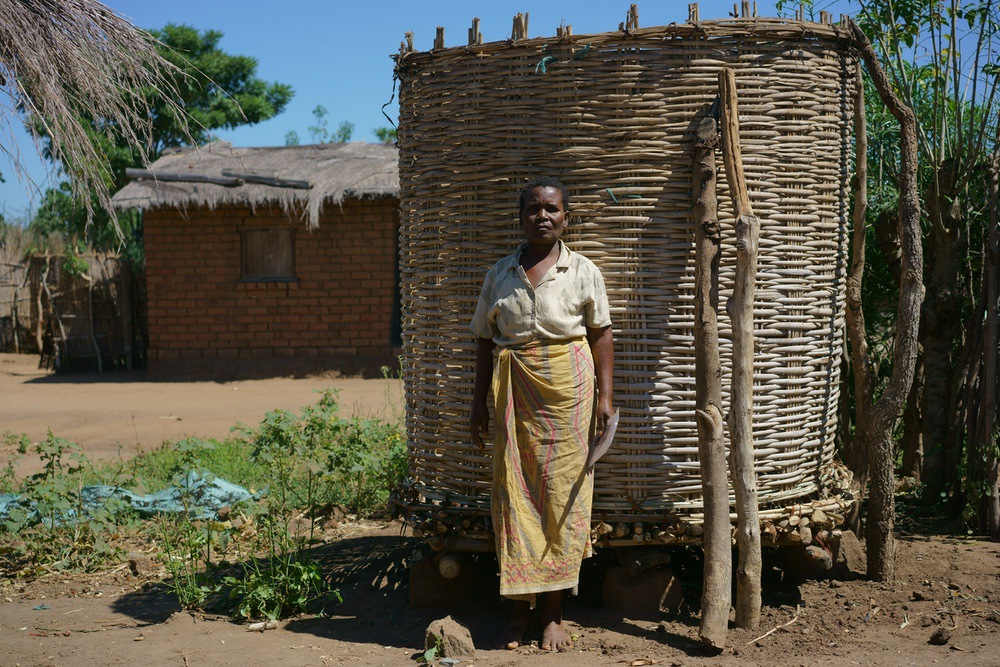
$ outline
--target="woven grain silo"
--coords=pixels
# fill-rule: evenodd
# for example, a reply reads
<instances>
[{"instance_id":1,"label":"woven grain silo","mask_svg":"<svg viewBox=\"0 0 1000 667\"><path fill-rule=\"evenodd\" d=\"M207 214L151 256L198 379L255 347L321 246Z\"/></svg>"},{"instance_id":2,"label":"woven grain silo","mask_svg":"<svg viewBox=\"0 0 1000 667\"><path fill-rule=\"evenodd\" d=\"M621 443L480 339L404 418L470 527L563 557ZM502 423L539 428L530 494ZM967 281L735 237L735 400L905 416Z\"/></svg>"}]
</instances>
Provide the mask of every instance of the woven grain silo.
<instances>
[{"instance_id":1,"label":"woven grain silo","mask_svg":"<svg viewBox=\"0 0 1000 667\"><path fill-rule=\"evenodd\" d=\"M486 270L522 240L515 202L521 185L533 176L554 175L567 184L573 204L570 225L563 239L600 266L608 286L616 345L615 396L622 415L615 446L596 466L594 521L655 523L654 539L669 543L697 538L702 502L694 408L694 219L692 213L692 152L696 122L717 96L719 69L733 68L737 82L743 162L752 205L761 222L755 306L754 452L762 520L772 521L818 507L835 516L849 504L846 475L834 463L842 349L856 56L848 30L832 24L750 17L583 35L572 34L480 44L470 30L470 45L418 53L404 47L396 61L401 93L399 128L404 365L411 476L399 498L418 533L487 539L491 452L477 450L468 434L476 343L468 327ZM734 273L733 216L724 175L720 174L719 213L723 234L720 288L722 302L731 293ZM720 311L724 408L728 405L732 328Z\"/></svg>"}]
</instances>

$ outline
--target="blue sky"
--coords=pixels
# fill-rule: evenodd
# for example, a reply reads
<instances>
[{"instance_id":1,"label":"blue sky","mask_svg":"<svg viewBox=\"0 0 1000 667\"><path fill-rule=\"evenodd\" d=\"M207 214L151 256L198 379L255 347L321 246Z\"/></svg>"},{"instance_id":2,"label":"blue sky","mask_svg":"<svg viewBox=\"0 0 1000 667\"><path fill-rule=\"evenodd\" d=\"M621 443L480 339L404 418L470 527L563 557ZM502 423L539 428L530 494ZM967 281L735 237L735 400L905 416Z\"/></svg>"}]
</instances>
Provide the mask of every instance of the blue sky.
<instances>
[{"instance_id":1,"label":"blue sky","mask_svg":"<svg viewBox=\"0 0 1000 667\"><path fill-rule=\"evenodd\" d=\"M296 93L285 112L261 124L218 133L219 137L241 146L283 145L286 132L296 130L305 144L309 139L308 127L313 124L312 110L318 105L326 106L331 127L347 120L355 125L354 140L374 141L373 128L389 125L380 108L393 96L391 53L395 53L406 31L413 31L417 50L431 49L437 25L444 26L446 46L465 45L472 18L479 17L484 41L502 40L510 36L512 17L519 12L530 12L529 36L551 36L562 22L573 26L574 35L614 30L624 20L631 3L627 0L530 0L510 1L376 0L361 2L302 0L172 0L163 3L146 0L106 0L106 4L143 28L157 28L171 22L189 24L201 30L214 29L224 33L220 48L229 53L256 57L260 78L290 84ZM10 163L0 154L0 172L7 181L0 184L0 213L9 221L29 218L44 188L60 181L36 155L26 134L18 137L27 170L35 185L19 181ZM687 1L639 2L639 25L645 27L687 20ZM732 2L712 0L699 2L701 19L722 18L732 11ZM837 14L848 11L843 0L816 0L815 6ZM776 16L774 2L758 2L759 15ZM393 102L385 111L395 121L399 109Z\"/></svg>"}]
</instances>

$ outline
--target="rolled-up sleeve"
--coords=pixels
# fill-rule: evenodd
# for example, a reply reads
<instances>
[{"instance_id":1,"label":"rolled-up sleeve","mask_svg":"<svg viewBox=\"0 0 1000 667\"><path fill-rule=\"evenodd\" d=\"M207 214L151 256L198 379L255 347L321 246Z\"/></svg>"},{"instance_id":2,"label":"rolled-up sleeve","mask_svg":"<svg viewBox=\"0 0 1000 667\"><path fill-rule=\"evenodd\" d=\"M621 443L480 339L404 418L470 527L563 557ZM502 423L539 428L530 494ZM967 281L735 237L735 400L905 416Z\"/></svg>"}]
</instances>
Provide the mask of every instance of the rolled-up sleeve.
<instances>
[{"instance_id":1,"label":"rolled-up sleeve","mask_svg":"<svg viewBox=\"0 0 1000 667\"><path fill-rule=\"evenodd\" d=\"M496 333L495 326L491 321L491 311L496 300L494 287L495 283L494 276L494 271L490 270L485 277L483 286L478 301L476 310L471 323L471 330L478 338L494 338Z\"/></svg>"},{"instance_id":2,"label":"rolled-up sleeve","mask_svg":"<svg viewBox=\"0 0 1000 667\"><path fill-rule=\"evenodd\" d=\"M589 291L585 313L585 325L590 328L603 328L611 325L610 308L604 279L599 269L589 262L591 277L586 281Z\"/></svg>"}]
</instances>

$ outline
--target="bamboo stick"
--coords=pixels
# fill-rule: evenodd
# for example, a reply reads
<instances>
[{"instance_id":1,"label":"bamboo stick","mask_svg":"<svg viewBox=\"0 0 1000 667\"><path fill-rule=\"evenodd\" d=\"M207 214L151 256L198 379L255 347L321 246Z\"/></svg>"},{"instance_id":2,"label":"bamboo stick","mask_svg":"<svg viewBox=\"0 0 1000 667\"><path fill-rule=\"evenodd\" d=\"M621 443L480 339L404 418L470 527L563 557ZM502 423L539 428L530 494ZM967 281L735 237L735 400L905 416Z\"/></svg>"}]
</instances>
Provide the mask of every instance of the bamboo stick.
<instances>
[{"instance_id":1,"label":"bamboo stick","mask_svg":"<svg viewBox=\"0 0 1000 667\"><path fill-rule=\"evenodd\" d=\"M759 624L761 604L761 577L762 564L753 445L753 309L759 230L759 222L750 205L743 169L739 135L738 109L735 76L732 69L724 68L719 75L722 104L722 148L727 178L736 216L737 260L733 294L727 305L733 329L733 349L731 403L729 416L730 446L730 468L737 505L737 539L739 554L737 572L736 627L754 629Z\"/></svg>"}]
</instances>

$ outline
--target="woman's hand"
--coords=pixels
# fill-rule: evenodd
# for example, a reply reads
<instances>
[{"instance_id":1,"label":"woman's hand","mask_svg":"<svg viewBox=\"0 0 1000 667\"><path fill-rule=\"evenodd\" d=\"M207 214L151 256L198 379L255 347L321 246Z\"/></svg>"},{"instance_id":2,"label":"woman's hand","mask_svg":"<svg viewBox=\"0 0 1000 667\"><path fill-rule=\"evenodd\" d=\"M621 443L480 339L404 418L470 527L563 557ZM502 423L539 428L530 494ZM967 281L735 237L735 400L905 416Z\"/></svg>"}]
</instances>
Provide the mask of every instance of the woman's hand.
<instances>
[{"instance_id":1,"label":"woman's hand","mask_svg":"<svg viewBox=\"0 0 1000 667\"><path fill-rule=\"evenodd\" d=\"M613 403L613 378L614 346L611 326L599 328L587 328L587 338L594 357L597 389L597 404L595 412L595 434L598 439L602 436L614 414Z\"/></svg>"},{"instance_id":2,"label":"woman's hand","mask_svg":"<svg viewBox=\"0 0 1000 667\"><path fill-rule=\"evenodd\" d=\"M470 432L474 443L481 449L485 447L484 436L488 435L489 423L489 413L488 408L485 402L480 403L478 401L473 403L472 411L470 421Z\"/></svg>"},{"instance_id":3,"label":"woman's hand","mask_svg":"<svg viewBox=\"0 0 1000 667\"><path fill-rule=\"evenodd\" d=\"M601 438L606 430L614 414L612 403L610 398L599 397L595 413L595 442Z\"/></svg>"}]
</instances>

